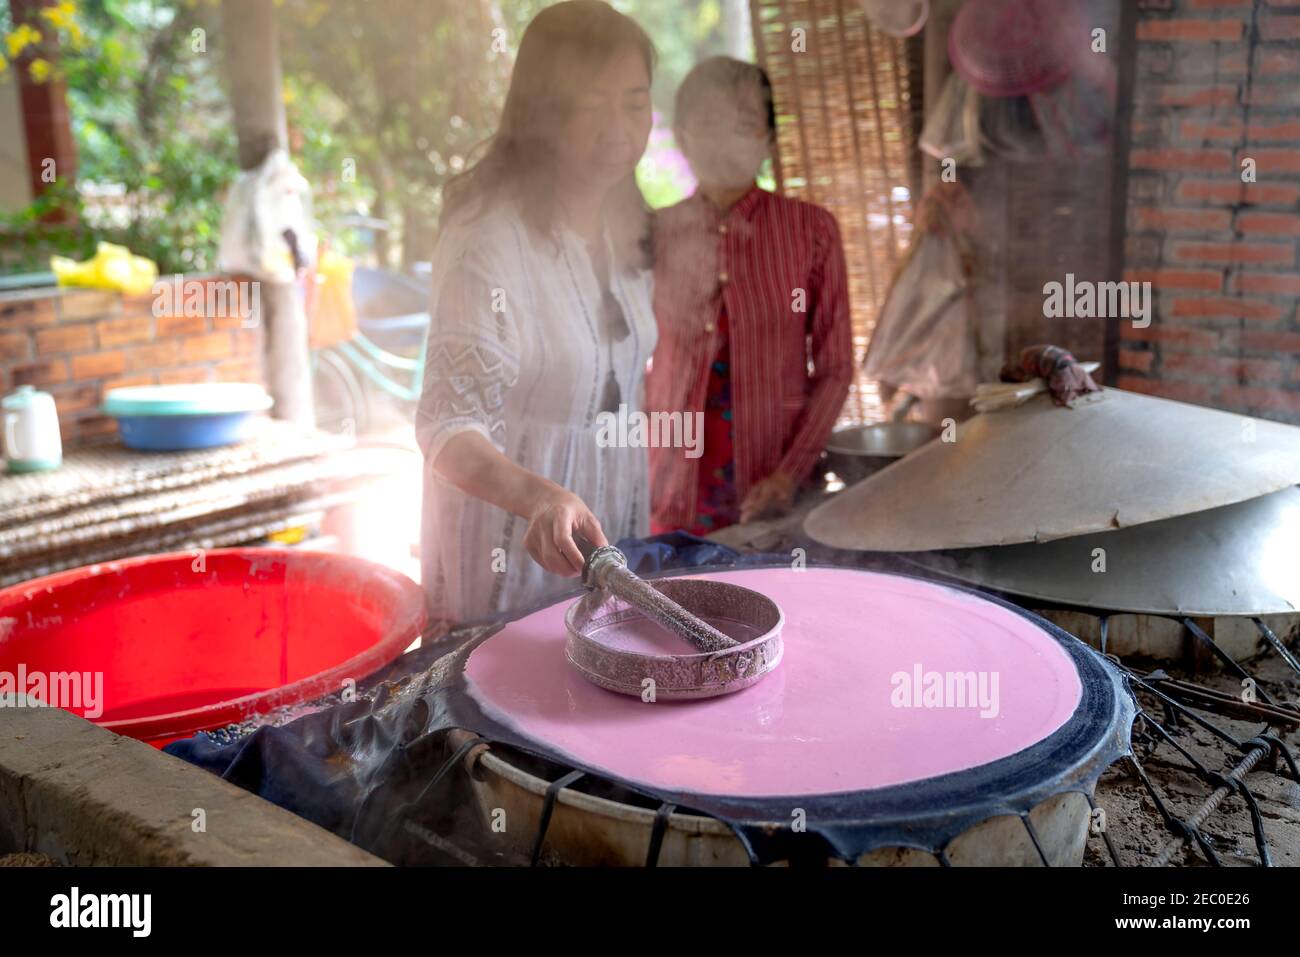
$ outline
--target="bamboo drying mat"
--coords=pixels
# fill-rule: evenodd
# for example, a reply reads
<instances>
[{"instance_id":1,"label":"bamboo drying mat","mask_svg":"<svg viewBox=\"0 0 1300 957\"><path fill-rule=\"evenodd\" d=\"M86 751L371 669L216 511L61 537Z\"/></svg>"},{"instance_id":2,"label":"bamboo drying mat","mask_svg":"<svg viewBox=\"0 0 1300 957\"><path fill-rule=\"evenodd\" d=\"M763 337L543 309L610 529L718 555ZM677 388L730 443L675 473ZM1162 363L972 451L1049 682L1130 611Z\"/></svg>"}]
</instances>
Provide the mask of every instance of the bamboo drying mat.
<instances>
[{"instance_id":1,"label":"bamboo drying mat","mask_svg":"<svg viewBox=\"0 0 1300 957\"><path fill-rule=\"evenodd\" d=\"M268 506L242 510L233 515L220 516L179 527L170 527L151 537L147 547L138 547L126 554L117 542L61 555L46 555L24 568L23 574L0 573L0 587L6 587L68 569L109 562L138 554L155 554L171 552L194 552L261 541L271 534L320 523L329 509L348 503L350 496L339 494L293 503L276 502Z\"/></svg>"},{"instance_id":2,"label":"bamboo drying mat","mask_svg":"<svg viewBox=\"0 0 1300 957\"><path fill-rule=\"evenodd\" d=\"M110 506L131 496L200 485L213 480L245 474L289 462L311 460L350 447L353 440L275 420L258 419L246 440L236 445L188 452L139 452L117 445L80 449L68 453L61 468L55 471L0 476L0 530L40 518L99 503Z\"/></svg>"},{"instance_id":3,"label":"bamboo drying mat","mask_svg":"<svg viewBox=\"0 0 1300 957\"><path fill-rule=\"evenodd\" d=\"M190 453L141 454L115 448L73 453L60 471L0 480L0 588L62 569L143 554L245 543L319 519L324 508L346 504L356 483L391 472L405 463L414 452L382 447L352 447L350 440L267 421L241 446ZM20 483L34 494L34 501L15 498L12 487ZM58 479L44 489L29 478ZM9 509L18 508L27 518L15 522ZM77 477L86 480L83 488L71 484Z\"/></svg>"}]
</instances>

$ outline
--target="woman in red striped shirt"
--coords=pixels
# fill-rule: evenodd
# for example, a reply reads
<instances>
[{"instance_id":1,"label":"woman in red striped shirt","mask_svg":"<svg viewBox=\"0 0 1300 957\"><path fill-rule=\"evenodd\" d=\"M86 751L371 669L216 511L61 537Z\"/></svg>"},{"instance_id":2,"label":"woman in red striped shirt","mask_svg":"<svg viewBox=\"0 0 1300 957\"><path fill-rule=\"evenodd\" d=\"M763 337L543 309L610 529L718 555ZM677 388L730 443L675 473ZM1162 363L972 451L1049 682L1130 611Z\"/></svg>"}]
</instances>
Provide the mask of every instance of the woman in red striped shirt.
<instances>
[{"instance_id":1,"label":"woman in red striped shirt","mask_svg":"<svg viewBox=\"0 0 1300 957\"><path fill-rule=\"evenodd\" d=\"M761 67L720 56L697 64L676 94L674 133L699 182L694 196L658 213L655 226L655 312L660 334L647 384L647 410L703 415L703 449L651 448L652 531L659 532L681 528L699 534L789 509L798 486L814 468L847 395L852 375L852 350L844 256L836 219L824 208L761 190L754 181L775 143L775 115L770 82Z\"/></svg>"}]
</instances>

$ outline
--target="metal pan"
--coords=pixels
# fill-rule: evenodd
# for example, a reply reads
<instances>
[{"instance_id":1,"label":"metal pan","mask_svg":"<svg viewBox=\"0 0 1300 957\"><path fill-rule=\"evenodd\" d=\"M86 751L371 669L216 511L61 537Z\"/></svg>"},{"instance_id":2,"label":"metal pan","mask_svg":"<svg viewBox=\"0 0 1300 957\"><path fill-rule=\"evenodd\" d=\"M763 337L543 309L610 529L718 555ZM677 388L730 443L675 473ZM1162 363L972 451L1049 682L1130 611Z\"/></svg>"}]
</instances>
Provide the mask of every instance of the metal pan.
<instances>
[{"instance_id":1,"label":"metal pan","mask_svg":"<svg viewBox=\"0 0 1300 957\"><path fill-rule=\"evenodd\" d=\"M831 471L847 485L853 484L933 440L939 433L938 429L930 425L917 422L886 422L870 425L849 427L834 432L826 447L826 468Z\"/></svg>"}]
</instances>

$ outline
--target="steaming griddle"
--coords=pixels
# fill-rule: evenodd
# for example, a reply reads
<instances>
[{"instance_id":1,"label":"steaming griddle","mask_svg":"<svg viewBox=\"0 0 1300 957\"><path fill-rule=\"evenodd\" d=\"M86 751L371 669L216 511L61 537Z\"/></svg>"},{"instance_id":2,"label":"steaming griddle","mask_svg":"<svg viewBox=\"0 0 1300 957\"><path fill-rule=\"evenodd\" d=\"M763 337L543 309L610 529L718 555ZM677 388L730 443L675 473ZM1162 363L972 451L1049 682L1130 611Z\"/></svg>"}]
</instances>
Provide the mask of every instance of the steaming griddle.
<instances>
[{"instance_id":1,"label":"steaming griddle","mask_svg":"<svg viewBox=\"0 0 1300 957\"><path fill-rule=\"evenodd\" d=\"M507 623L471 651L465 668L466 690L486 716L541 753L562 755L566 761L655 792L724 795L750 799L789 795L835 795L901 786L1004 762L1050 740L1068 726L1097 689L1093 652L1032 616L959 589L917 579L842 568L793 569L785 566L691 575L681 581L726 583L767 595L785 611L783 664L762 681L734 694L692 702L650 701L597 688L567 664L564 655L566 601ZM959 675L967 700L926 701L936 676ZM1038 786L1062 771L1050 763L1026 771ZM1112 695L1092 731L1106 729L1118 700Z\"/></svg>"}]
</instances>

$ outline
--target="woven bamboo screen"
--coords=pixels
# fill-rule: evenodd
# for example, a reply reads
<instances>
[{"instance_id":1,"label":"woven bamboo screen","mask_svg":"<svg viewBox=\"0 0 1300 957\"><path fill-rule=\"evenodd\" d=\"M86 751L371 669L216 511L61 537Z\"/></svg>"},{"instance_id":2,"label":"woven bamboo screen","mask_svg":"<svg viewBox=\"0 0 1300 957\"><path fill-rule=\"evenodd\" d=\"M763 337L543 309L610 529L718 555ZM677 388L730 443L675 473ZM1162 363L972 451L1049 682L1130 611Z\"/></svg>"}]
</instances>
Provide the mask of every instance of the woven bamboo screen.
<instances>
[{"instance_id":1,"label":"woven bamboo screen","mask_svg":"<svg viewBox=\"0 0 1300 957\"><path fill-rule=\"evenodd\" d=\"M840 225L848 267L855 352L860 362L897 264L908 242L913 208L915 147L905 42L872 29L856 0L750 0L756 52L773 85L779 126L774 172L779 192L822 205L834 213ZM842 414L844 421L866 422L880 416L879 396L875 385L858 376Z\"/></svg>"}]
</instances>

